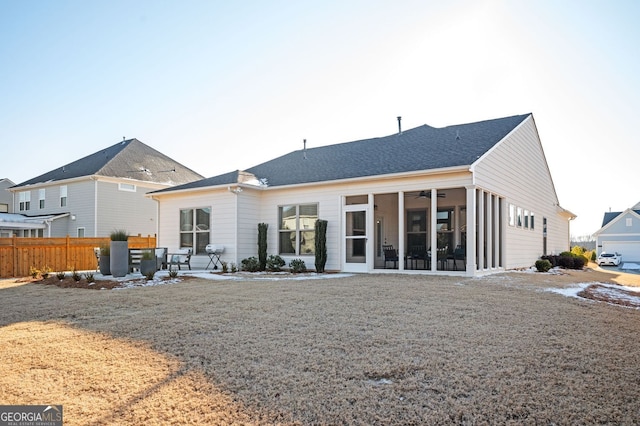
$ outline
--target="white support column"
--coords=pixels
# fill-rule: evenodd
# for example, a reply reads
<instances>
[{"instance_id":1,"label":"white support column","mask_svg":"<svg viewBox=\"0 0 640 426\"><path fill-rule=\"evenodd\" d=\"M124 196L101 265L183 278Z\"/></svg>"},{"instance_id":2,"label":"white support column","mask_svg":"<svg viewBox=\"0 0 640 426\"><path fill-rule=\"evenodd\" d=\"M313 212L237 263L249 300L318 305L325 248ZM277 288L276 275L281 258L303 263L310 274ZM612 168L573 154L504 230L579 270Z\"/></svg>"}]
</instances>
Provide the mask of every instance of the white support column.
<instances>
[{"instance_id":1,"label":"white support column","mask_svg":"<svg viewBox=\"0 0 640 426\"><path fill-rule=\"evenodd\" d=\"M475 275L476 271L476 189L475 185L466 186L466 201L467 223L466 259L466 273L469 277Z\"/></svg>"},{"instance_id":2,"label":"white support column","mask_svg":"<svg viewBox=\"0 0 640 426\"><path fill-rule=\"evenodd\" d=\"M486 252L487 256L486 263L487 261L487 269L492 269L493 255L493 214L493 195L490 193L485 193L486 201L485 205L486 209L486 225L487 225L485 233L486 245L487 248Z\"/></svg>"},{"instance_id":3,"label":"white support column","mask_svg":"<svg viewBox=\"0 0 640 426\"><path fill-rule=\"evenodd\" d=\"M375 247L375 198L374 194L370 193L368 195L368 206L366 218L366 233L367 237L365 243L367 271L372 271L375 266L375 256L376 252Z\"/></svg>"},{"instance_id":4,"label":"white support column","mask_svg":"<svg viewBox=\"0 0 640 426\"><path fill-rule=\"evenodd\" d=\"M405 264L404 260L406 255L405 254L405 224L404 219L406 215L404 211L405 207L404 202L404 192L400 191L398 194L398 254L398 265L399 271L403 271L405 268Z\"/></svg>"},{"instance_id":5,"label":"white support column","mask_svg":"<svg viewBox=\"0 0 640 426\"><path fill-rule=\"evenodd\" d=\"M437 252L437 189L431 189L430 218L430 229L431 263L431 271L436 271L438 263Z\"/></svg>"},{"instance_id":6,"label":"white support column","mask_svg":"<svg viewBox=\"0 0 640 426\"><path fill-rule=\"evenodd\" d=\"M478 233L477 250L478 250L477 257L478 258L477 263L478 270L484 270L484 258L485 236L485 229L484 224L485 220L484 191L482 190L477 190L478 192L477 196L478 214L478 218L477 222L478 230L477 235Z\"/></svg>"},{"instance_id":7,"label":"white support column","mask_svg":"<svg viewBox=\"0 0 640 426\"><path fill-rule=\"evenodd\" d=\"M501 199L497 194L494 198L494 254L495 268L500 268L501 264L500 257L500 247L502 243L501 236L500 228L500 224L502 219L501 215L500 202Z\"/></svg>"},{"instance_id":8,"label":"white support column","mask_svg":"<svg viewBox=\"0 0 640 426\"><path fill-rule=\"evenodd\" d=\"M501 219L502 228L503 232L501 232L500 245L500 265L502 268L506 268L507 245L506 244L506 227L507 223L506 222L508 213L507 210L508 206L507 205L506 198L502 198L500 201L501 205L501 209L503 216Z\"/></svg>"}]
</instances>

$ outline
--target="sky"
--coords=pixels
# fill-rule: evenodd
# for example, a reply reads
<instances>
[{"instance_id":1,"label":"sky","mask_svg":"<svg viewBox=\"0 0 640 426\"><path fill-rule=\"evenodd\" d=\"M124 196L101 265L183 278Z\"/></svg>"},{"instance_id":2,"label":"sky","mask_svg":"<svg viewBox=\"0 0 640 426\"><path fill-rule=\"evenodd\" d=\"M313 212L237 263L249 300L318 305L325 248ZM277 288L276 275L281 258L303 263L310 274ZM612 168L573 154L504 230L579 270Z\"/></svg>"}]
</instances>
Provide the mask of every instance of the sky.
<instances>
[{"instance_id":1,"label":"sky","mask_svg":"<svg viewBox=\"0 0 640 426\"><path fill-rule=\"evenodd\" d=\"M640 202L640 138L633 132L640 110L640 1L541 0L475 0L471 1L389 0L257 1L35 0L0 0L0 177L19 183L129 138L134 137L206 177L247 168L303 147L304 138L308 148L392 134L397 131L397 116L402 116L403 130L426 124L441 127L532 112L561 206L579 216L571 224L572 237L585 237L599 229L605 211L622 211Z\"/></svg>"}]
</instances>

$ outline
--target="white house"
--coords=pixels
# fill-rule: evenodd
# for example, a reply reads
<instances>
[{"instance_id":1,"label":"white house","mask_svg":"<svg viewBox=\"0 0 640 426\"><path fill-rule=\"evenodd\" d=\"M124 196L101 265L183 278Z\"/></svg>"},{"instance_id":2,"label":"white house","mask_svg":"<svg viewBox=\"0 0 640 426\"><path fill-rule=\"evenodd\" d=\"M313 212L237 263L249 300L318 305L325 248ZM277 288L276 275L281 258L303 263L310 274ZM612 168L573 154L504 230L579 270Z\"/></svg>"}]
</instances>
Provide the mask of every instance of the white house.
<instances>
[{"instance_id":1,"label":"white house","mask_svg":"<svg viewBox=\"0 0 640 426\"><path fill-rule=\"evenodd\" d=\"M314 268L314 224L317 219L328 220L326 270L365 272L391 270L474 275L482 273L532 265L541 255L569 250L569 221L576 216L560 207L533 117L527 114L479 122L436 128L425 125L389 136L296 151L243 171L236 171L190 183L152 192L148 195L159 202L159 244L170 249L191 248L195 254L191 264L205 268L209 260L204 248L209 243L225 246L222 260L239 264L242 259L257 255L257 224L268 223L268 254L278 254L288 261L298 258L304 260L308 268ZM392 245L400 261L385 263L385 249Z\"/></svg>"},{"instance_id":2,"label":"white house","mask_svg":"<svg viewBox=\"0 0 640 426\"><path fill-rule=\"evenodd\" d=\"M75 237L106 237L115 229L123 229L132 234L152 235L157 233L157 204L145 196L147 192L202 179L200 175L136 139L129 139L115 144L90 155L8 188L12 193L13 215L0 215L0 228L5 229L5 233L22 237L63 237L69 235Z\"/></svg>"},{"instance_id":3,"label":"white house","mask_svg":"<svg viewBox=\"0 0 640 426\"><path fill-rule=\"evenodd\" d=\"M640 262L640 202L634 206L622 212L608 212L604 214L602 226L599 230L595 232L597 253L598 255L603 252L612 253L617 252L621 254L623 262Z\"/></svg>"}]
</instances>

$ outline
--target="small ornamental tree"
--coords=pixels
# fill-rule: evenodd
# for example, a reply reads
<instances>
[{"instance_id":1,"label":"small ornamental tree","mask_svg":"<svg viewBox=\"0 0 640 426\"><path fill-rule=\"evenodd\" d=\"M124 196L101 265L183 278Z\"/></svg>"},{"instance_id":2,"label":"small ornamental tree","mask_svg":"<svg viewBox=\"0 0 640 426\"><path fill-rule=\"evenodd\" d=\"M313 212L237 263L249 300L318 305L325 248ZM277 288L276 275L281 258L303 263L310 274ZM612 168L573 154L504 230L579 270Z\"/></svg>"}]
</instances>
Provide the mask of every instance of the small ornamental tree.
<instances>
[{"instance_id":1,"label":"small ornamental tree","mask_svg":"<svg viewBox=\"0 0 640 426\"><path fill-rule=\"evenodd\" d=\"M267 236L268 224L264 223L258 223L258 250L259 268L262 272L266 269L267 259Z\"/></svg>"},{"instance_id":2,"label":"small ornamental tree","mask_svg":"<svg viewBox=\"0 0 640 426\"><path fill-rule=\"evenodd\" d=\"M324 272L327 259L326 236L328 222L325 220L318 219L315 224L315 268L317 273L322 273Z\"/></svg>"}]
</instances>

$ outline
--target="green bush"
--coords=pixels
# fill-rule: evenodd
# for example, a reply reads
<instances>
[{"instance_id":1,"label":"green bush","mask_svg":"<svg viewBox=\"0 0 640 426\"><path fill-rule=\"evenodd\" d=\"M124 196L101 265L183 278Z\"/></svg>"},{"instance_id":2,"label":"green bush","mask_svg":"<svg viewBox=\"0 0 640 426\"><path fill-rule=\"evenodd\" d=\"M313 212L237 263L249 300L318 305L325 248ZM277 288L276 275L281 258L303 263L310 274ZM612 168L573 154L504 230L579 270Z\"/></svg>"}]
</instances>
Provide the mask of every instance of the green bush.
<instances>
[{"instance_id":1,"label":"green bush","mask_svg":"<svg viewBox=\"0 0 640 426\"><path fill-rule=\"evenodd\" d=\"M258 223L258 256L260 268L261 271L267 269L267 238L268 224L264 223Z\"/></svg>"},{"instance_id":2,"label":"green bush","mask_svg":"<svg viewBox=\"0 0 640 426\"><path fill-rule=\"evenodd\" d=\"M283 258L278 255L271 255L267 258L266 263L266 269L271 272L275 272L283 270L282 269L282 268L286 263Z\"/></svg>"},{"instance_id":3,"label":"green bush","mask_svg":"<svg viewBox=\"0 0 640 426\"><path fill-rule=\"evenodd\" d=\"M538 272L548 272L552 267L552 265L550 261L545 259L540 259L535 262L535 266Z\"/></svg>"},{"instance_id":4,"label":"green bush","mask_svg":"<svg viewBox=\"0 0 640 426\"><path fill-rule=\"evenodd\" d=\"M327 260L327 256L326 237L328 221L320 219L318 219L315 224L315 231L316 235L315 244L315 268L317 273L324 273L325 267Z\"/></svg>"},{"instance_id":5,"label":"green bush","mask_svg":"<svg viewBox=\"0 0 640 426\"><path fill-rule=\"evenodd\" d=\"M299 273L306 272L307 269L305 263L302 259L293 259L292 261L291 259L289 266L292 272L295 273Z\"/></svg>"},{"instance_id":6,"label":"green bush","mask_svg":"<svg viewBox=\"0 0 640 426\"><path fill-rule=\"evenodd\" d=\"M244 270L250 272L257 272L261 269L260 268L259 260L254 256L241 260L242 270Z\"/></svg>"},{"instance_id":7,"label":"green bush","mask_svg":"<svg viewBox=\"0 0 640 426\"><path fill-rule=\"evenodd\" d=\"M114 230L110 233L110 237L111 241L127 241L128 239L128 234L126 230L121 229L118 229Z\"/></svg>"},{"instance_id":8,"label":"green bush","mask_svg":"<svg viewBox=\"0 0 640 426\"><path fill-rule=\"evenodd\" d=\"M94 283L95 281L94 274L91 272L87 272L85 276L88 283Z\"/></svg>"}]
</instances>

